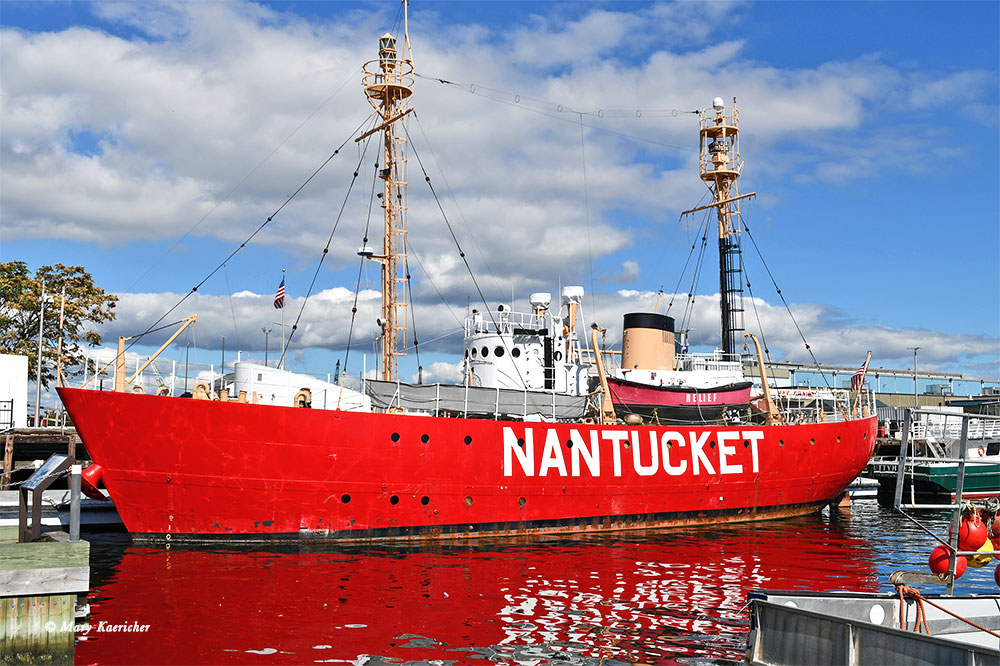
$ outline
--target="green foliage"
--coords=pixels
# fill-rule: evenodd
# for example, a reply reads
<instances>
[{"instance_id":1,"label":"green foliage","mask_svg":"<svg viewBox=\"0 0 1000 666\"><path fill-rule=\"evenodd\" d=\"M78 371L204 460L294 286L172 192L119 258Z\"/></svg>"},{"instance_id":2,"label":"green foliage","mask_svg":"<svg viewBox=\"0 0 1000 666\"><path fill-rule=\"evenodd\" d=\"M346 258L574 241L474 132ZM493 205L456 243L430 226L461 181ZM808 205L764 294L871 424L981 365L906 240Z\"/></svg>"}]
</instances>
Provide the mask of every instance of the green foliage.
<instances>
[{"instance_id":1,"label":"green foliage","mask_svg":"<svg viewBox=\"0 0 1000 666\"><path fill-rule=\"evenodd\" d=\"M0 263L0 353L27 355L29 359L29 377L35 378L38 346L40 301L43 281L46 294L43 343L42 384L47 388L55 379L60 334L62 338L62 365L64 375L69 376L71 370L81 372L84 359L82 345L95 347L101 344L101 336L94 330L95 325L114 320L117 297L94 285L92 277L82 266L65 266L61 264L40 267L32 277L25 262L16 261ZM63 304L62 291L65 286L65 304L62 329L60 333L60 308Z\"/></svg>"}]
</instances>

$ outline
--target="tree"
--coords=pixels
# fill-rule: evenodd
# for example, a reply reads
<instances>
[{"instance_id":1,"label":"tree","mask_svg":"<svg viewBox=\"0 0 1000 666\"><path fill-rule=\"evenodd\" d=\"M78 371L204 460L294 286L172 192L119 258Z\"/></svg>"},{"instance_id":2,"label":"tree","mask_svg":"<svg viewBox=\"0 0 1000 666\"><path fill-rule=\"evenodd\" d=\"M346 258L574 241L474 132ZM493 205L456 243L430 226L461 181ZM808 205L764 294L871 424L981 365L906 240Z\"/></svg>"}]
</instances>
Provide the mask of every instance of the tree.
<instances>
[{"instance_id":1,"label":"tree","mask_svg":"<svg viewBox=\"0 0 1000 666\"><path fill-rule=\"evenodd\" d=\"M93 329L94 325L114 320L117 296L108 293L94 284L92 276L81 266L65 266L61 264L39 267L32 278L25 262L0 262L0 353L27 355L29 359L29 376L35 378L38 346L40 304L43 281L45 286L46 300L43 337L43 358L41 380L43 387L48 387L55 379L59 336L63 336L62 359L63 374L68 376L75 366L74 374L81 372L85 357L80 343L95 347L101 344L101 335ZM65 287L65 307L62 331L59 327L62 288Z\"/></svg>"}]
</instances>

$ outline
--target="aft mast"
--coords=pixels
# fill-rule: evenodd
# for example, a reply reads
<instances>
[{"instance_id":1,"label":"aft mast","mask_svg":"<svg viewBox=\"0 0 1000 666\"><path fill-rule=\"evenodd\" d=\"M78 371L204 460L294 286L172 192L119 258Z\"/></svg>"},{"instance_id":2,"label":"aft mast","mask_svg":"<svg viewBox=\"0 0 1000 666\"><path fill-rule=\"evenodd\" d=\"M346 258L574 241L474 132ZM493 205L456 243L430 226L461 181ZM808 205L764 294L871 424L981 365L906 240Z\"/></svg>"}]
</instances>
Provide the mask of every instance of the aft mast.
<instances>
[{"instance_id":1,"label":"aft mast","mask_svg":"<svg viewBox=\"0 0 1000 666\"><path fill-rule=\"evenodd\" d=\"M405 258L405 237L406 137L396 123L413 110L409 105L413 90L413 69L408 37L408 8L404 0L404 31L402 53L398 50L396 38L388 32L379 39L379 59L365 62L363 84L367 98L382 121L380 125L357 139L359 141L380 130L384 134L382 167L378 174L383 181L382 206L384 210L384 235L382 253L372 257L381 263L382 316L379 321L381 329L381 378L386 381L395 381L398 368L398 357L406 355L405 278L401 271Z\"/></svg>"},{"instance_id":2,"label":"aft mast","mask_svg":"<svg viewBox=\"0 0 1000 666\"><path fill-rule=\"evenodd\" d=\"M743 280L741 263L739 198L737 183L743 165L739 153L738 112L735 106L726 108L721 97L713 99L713 108L700 111L700 176L713 194L718 218L718 237L720 268L720 290L723 352L732 360L738 357L743 344L744 331L742 298Z\"/></svg>"}]
</instances>

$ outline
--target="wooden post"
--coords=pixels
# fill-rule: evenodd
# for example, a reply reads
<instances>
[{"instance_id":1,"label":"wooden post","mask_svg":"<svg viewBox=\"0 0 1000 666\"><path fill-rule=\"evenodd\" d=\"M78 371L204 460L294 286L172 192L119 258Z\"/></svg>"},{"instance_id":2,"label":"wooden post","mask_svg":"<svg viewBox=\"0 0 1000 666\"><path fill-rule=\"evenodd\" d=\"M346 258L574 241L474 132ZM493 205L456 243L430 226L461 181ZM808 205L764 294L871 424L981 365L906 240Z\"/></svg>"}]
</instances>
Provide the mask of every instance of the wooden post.
<instances>
[{"instance_id":1,"label":"wooden post","mask_svg":"<svg viewBox=\"0 0 1000 666\"><path fill-rule=\"evenodd\" d=\"M9 489L11 480L10 476L13 465L13 458L14 438L14 434L8 434L6 437L3 467L2 483L0 483L0 489L6 490Z\"/></svg>"}]
</instances>

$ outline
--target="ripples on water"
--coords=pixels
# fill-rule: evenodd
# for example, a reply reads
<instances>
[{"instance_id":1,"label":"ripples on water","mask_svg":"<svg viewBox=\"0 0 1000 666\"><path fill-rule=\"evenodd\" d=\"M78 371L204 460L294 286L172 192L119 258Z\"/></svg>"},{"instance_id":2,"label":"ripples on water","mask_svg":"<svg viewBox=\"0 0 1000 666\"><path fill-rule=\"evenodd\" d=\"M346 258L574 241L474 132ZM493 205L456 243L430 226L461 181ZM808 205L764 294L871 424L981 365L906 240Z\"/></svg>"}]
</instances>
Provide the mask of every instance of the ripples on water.
<instances>
[{"instance_id":1,"label":"ripples on water","mask_svg":"<svg viewBox=\"0 0 1000 666\"><path fill-rule=\"evenodd\" d=\"M745 595L752 589L889 591L888 574L897 569L924 571L933 540L893 511L862 501L846 514L712 528L653 531L436 546L418 549L388 546L350 547L310 544L213 549L137 547L123 535L92 536L91 633L79 636L76 659L81 664L156 663L242 663L463 664L467 663L546 664L736 664L743 663L748 620ZM957 584L956 593L996 593L991 566L969 570ZM96 631L98 623L150 625L147 632L113 633ZM933 512L920 517L937 534L947 533L948 512Z\"/></svg>"}]
</instances>

